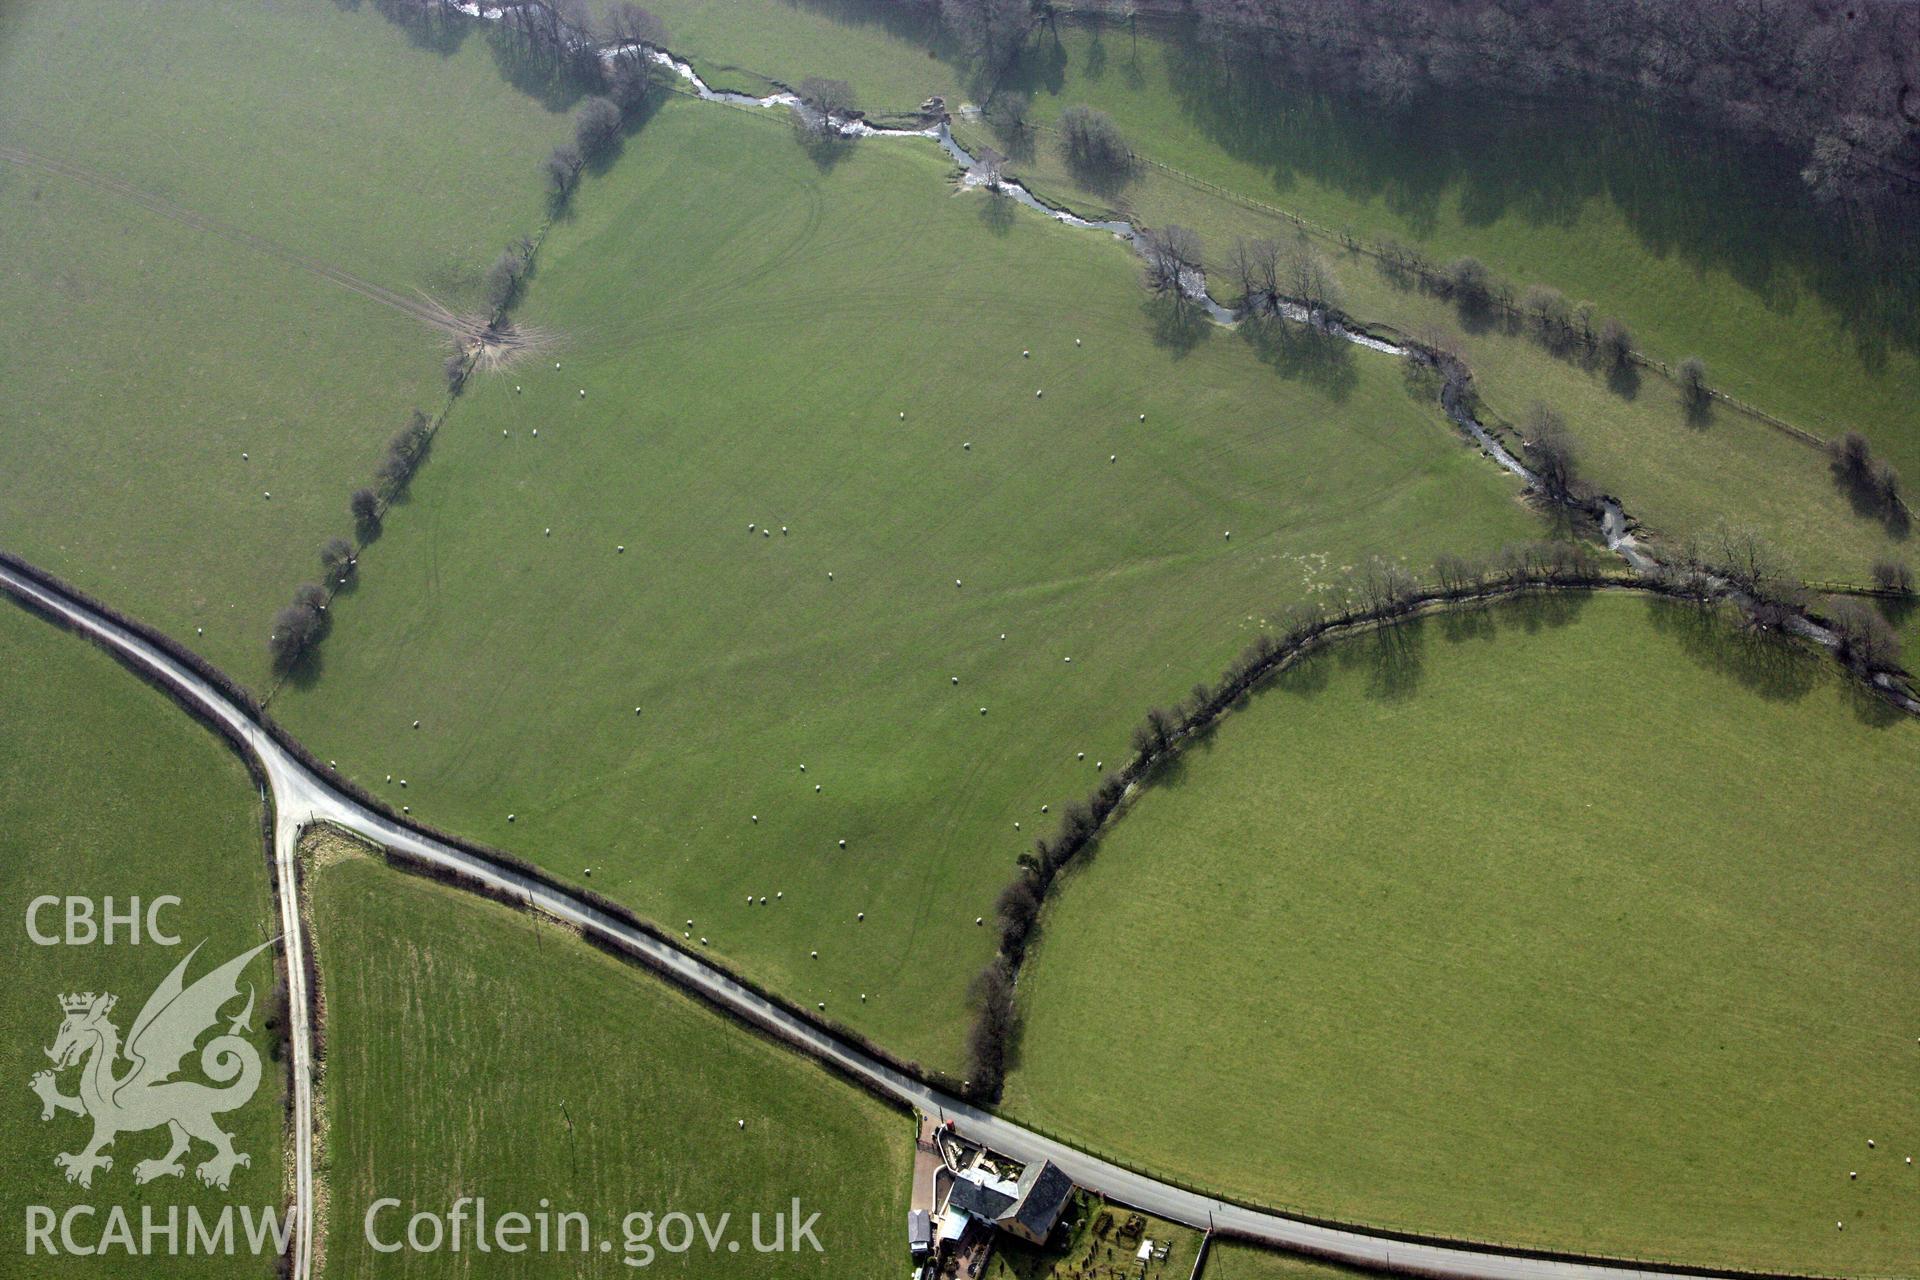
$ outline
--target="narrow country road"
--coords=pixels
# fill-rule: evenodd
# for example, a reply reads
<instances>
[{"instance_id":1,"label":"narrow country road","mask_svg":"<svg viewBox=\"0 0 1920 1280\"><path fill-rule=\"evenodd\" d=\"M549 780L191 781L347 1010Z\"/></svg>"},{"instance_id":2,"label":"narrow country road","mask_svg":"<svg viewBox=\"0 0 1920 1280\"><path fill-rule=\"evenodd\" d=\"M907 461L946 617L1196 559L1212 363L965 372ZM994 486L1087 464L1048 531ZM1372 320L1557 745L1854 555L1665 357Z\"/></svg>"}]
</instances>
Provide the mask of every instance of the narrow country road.
<instances>
[{"instance_id":1,"label":"narrow country road","mask_svg":"<svg viewBox=\"0 0 1920 1280\"><path fill-rule=\"evenodd\" d=\"M682 984L900 1103L953 1123L961 1136L1023 1161L1051 1159L1079 1184L1124 1205L1203 1230L1209 1228L1278 1248L1374 1268L1467 1280L1625 1280L1629 1277L1694 1277L1695 1273L1532 1256L1484 1248L1412 1242L1313 1223L1212 1198L1129 1170L932 1089L759 994L703 960L605 913L583 899L474 853L460 850L363 805L311 770L207 680L156 646L65 593L0 564L0 587L109 647L133 666L147 671L244 742L268 780L275 808L275 866L290 989L294 1086L296 1230L293 1247L293 1280L310 1280L312 1244L312 1066L305 950L295 869L298 837L312 823L328 822L428 863L448 868L643 956Z\"/></svg>"}]
</instances>

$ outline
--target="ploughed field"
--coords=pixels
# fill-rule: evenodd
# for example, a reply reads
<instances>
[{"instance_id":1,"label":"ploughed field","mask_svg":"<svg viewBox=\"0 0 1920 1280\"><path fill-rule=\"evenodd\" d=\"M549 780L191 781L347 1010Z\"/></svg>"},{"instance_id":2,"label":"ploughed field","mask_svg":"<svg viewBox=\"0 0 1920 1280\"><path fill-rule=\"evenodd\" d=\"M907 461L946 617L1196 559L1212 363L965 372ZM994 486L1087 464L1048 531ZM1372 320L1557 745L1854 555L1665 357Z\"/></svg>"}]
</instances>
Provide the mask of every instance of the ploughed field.
<instances>
[{"instance_id":1,"label":"ploughed field","mask_svg":"<svg viewBox=\"0 0 1920 1280\"><path fill-rule=\"evenodd\" d=\"M1051 902L1019 984L1025 1026L1008 1109L1044 1129L1229 1194L1349 1221L1519 1245L1718 1265L1840 1274L1910 1275L1920 1250L1920 1128L1910 1103L1920 1049L1920 951L1911 922L1920 890L1912 857L1920 730L1807 658L1736 632L1712 615L1652 597L1551 597L1429 620L1330 648L1281 675L1152 781Z\"/></svg>"},{"instance_id":2,"label":"ploughed field","mask_svg":"<svg viewBox=\"0 0 1920 1280\"><path fill-rule=\"evenodd\" d=\"M11 1097L0 1113L0 1276L98 1276L103 1258L70 1256L54 1230L55 1257L38 1245L28 1254L29 1205L63 1216L76 1205L96 1208L73 1219L73 1239L84 1248L99 1244L114 1206L125 1209L138 1240L142 1206L181 1217L196 1207L212 1229L223 1209L282 1212L283 1072L266 1029L277 949L257 956L241 977L257 997L248 1035L263 1068L258 1089L244 1105L214 1118L251 1163L233 1171L226 1192L201 1185L196 1169L214 1150L197 1140L184 1158L182 1175L135 1184L136 1165L165 1156L170 1142L165 1127L123 1132L106 1151L113 1167L94 1171L90 1189L67 1181L55 1154L82 1152L94 1131L91 1118L59 1110L46 1122L28 1081L54 1065L44 1051L58 1044L66 995L90 992L118 997L107 1017L125 1043L146 1001L193 948L200 947L184 978L188 984L277 933L256 789L245 766L226 744L96 648L16 606L0 601L0 815L0 899L9 925L0 932L0 959L8 979L0 991L1 1066ZM168 1262L168 1275L254 1278L272 1266L272 1249L265 1256L179 1257ZM92 1057L58 1071L57 1092L75 1097ZM48 896L60 900L33 913L34 929L59 943L41 946L28 934L29 904ZM159 943L146 932L151 907L166 895L179 898L150 917L176 945ZM188 1059L183 1078L204 1081L197 1056ZM109 907L116 918L111 945L103 935ZM138 940L126 918L138 898ZM115 1079L131 1073L124 1058L111 1066ZM68 898L77 899L73 928L65 923ZM132 1271L124 1252L107 1256ZM241 1011L237 999L222 1011L229 1017Z\"/></svg>"},{"instance_id":3,"label":"ploughed field","mask_svg":"<svg viewBox=\"0 0 1920 1280\"><path fill-rule=\"evenodd\" d=\"M1438 550L1485 550L1537 531L1508 479L1465 447L1395 361L1341 343L1298 341L1304 372L1280 372L1222 333L1168 336L1123 244L950 188L948 160L927 140L868 139L820 166L774 117L671 98L552 230L517 318L556 335L553 352L472 384L335 616L315 677L288 684L273 710L325 758L415 816L506 847L628 903L712 955L932 1066L958 1066L966 989L993 944L983 918L1027 843L1117 763L1144 709L1214 676L1283 603L1311 595L1374 552L1425 565Z\"/></svg>"},{"instance_id":4,"label":"ploughed field","mask_svg":"<svg viewBox=\"0 0 1920 1280\"><path fill-rule=\"evenodd\" d=\"M658 1270L702 1276L877 1277L899 1274L913 1150L912 1119L555 925L390 868L341 837L325 833L307 844L316 941L328 1007L328 1055L324 1087L327 1274L409 1276L618 1276ZM453 1213L462 1196L483 1200L487 1253L478 1251L479 1205L465 1204L456 1252ZM562 1228L561 1213L585 1216L586 1248L576 1224ZM416 1213L439 1220L412 1228Z\"/></svg>"}]
</instances>

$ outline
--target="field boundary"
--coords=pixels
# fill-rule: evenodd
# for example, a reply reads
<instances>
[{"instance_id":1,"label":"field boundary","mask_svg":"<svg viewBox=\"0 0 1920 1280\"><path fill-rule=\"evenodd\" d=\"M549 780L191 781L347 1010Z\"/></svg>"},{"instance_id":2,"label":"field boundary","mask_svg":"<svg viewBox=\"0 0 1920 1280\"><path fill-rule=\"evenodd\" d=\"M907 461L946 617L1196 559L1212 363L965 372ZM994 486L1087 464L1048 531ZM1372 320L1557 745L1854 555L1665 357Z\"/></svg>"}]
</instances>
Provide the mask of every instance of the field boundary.
<instances>
[{"instance_id":1,"label":"field boundary","mask_svg":"<svg viewBox=\"0 0 1920 1280\"><path fill-rule=\"evenodd\" d=\"M1263 214L1279 218L1312 235L1385 266L1390 259L1382 244L1326 225L1305 216L1219 185L1127 146L1129 159L1163 173L1176 182ZM1710 398L1764 425L1769 426L1814 449L1823 450L1830 445L1829 439L1718 388L1706 388ZM1656 373L1671 384L1678 385L1669 363L1635 348L1626 357L1637 366ZM1058 138L1061 132L1053 125L1030 121L1024 128ZM1385 322L1359 322L1363 325L1379 323L1398 332L1397 327ZM1030 173L1024 183L1033 191Z\"/></svg>"},{"instance_id":2,"label":"field boundary","mask_svg":"<svg viewBox=\"0 0 1920 1280\"><path fill-rule=\"evenodd\" d=\"M1079 1170L1076 1180L1120 1203L1197 1227L1202 1223L1269 1246L1416 1273L1546 1280L1575 1280L1624 1268L1697 1276L1799 1280L1811 1273L1686 1266L1676 1263L1524 1249L1324 1220L1303 1213L1220 1197L1090 1150L968 1103L940 1086L937 1077L865 1048L867 1042L746 982L642 922L630 911L589 890L570 887L515 857L439 836L408 818L391 818L376 800L358 807L374 827L446 851L482 872L544 892L599 933L631 932L631 946L651 946L683 966L685 981L710 981L715 997L737 1001L737 1013L791 1029L796 1047L822 1063L835 1058L916 1107L964 1122L989 1145L1004 1144L1016 1158L1063 1160ZM174 643L134 623L122 626L109 610L91 614L87 599L2 551L0 561L10 572L0 582L16 598L35 591L52 606L74 610L73 626L94 632L98 643L122 649L126 662L150 661L157 678L179 681L179 696L222 697L212 679L192 685L204 663L191 657L179 667L186 675L168 675L157 664L173 657ZM286 755L273 763L283 773L291 763L311 776L284 780L332 805L358 790L325 768L269 719L230 702L237 732L249 723L263 731L259 742ZM1658 591L1644 583L1606 577L1591 586ZM1388 1251L1388 1241L1416 1251L1412 1257ZM1584 583L1562 582L1560 589L1593 589Z\"/></svg>"}]
</instances>

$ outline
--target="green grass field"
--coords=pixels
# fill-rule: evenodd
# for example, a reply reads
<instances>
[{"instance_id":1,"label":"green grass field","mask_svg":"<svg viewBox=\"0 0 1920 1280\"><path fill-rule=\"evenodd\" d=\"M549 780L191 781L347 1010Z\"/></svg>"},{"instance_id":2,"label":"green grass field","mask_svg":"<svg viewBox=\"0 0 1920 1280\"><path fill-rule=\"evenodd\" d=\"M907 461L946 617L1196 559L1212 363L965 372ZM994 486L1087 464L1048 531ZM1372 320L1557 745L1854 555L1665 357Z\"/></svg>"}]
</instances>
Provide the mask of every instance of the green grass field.
<instances>
[{"instance_id":1,"label":"green grass field","mask_svg":"<svg viewBox=\"0 0 1920 1280\"><path fill-rule=\"evenodd\" d=\"M1476 376L1476 386L1490 411L1516 422L1530 403L1540 399L1562 411L1579 446L1581 476L1590 487L1619 496L1653 542L1676 546L1689 534L1707 534L1721 524L1757 526L1778 545L1796 571L1807 577L1865 582L1869 565L1879 556L1907 554L1904 539L1895 540L1876 516L1858 511L1832 478L1823 452L1724 404L1715 406L1704 421L1690 419L1673 384L1649 370L1622 379L1550 353L1527 335L1498 324L1466 323L1451 304L1394 282L1373 258L1347 250L1331 238L1315 236L1308 241L1334 265L1347 311L1365 320L1388 323L1409 334L1452 333ZM1056 140L1042 134L1031 152L1014 166L1035 191L1073 207L1137 219L1147 226L1176 222L1202 230L1217 287L1226 294L1235 287L1225 263L1234 236L1268 237L1290 244L1300 233L1289 221L1147 168L1119 193L1093 193L1069 170ZM990 144L994 135L972 123L957 131L968 146Z\"/></svg>"},{"instance_id":2,"label":"green grass field","mask_svg":"<svg viewBox=\"0 0 1920 1280\"><path fill-rule=\"evenodd\" d=\"M882 1277L905 1273L912 1120L552 924L384 867L371 857L329 853L308 878L328 1009L325 1083L327 1212L324 1274L331 1276L607 1276L626 1275ZM469 1234L465 1251L376 1253L363 1225L375 1200L392 1196L405 1207L377 1215L373 1235L384 1245L401 1236L413 1211L445 1213L459 1196L485 1197L489 1214L575 1211L589 1215L591 1251L477 1255ZM650 1212L660 1226L653 1247L679 1240L665 1216L704 1213L710 1226L726 1213L738 1252L658 1253L637 1273L642 1253L626 1249L625 1215ZM760 1253L753 1250L752 1214L762 1214L761 1242L773 1243L772 1216L797 1198L813 1214L820 1252Z\"/></svg>"},{"instance_id":3,"label":"green grass field","mask_svg":"<svg viewBox=\"0 0 1920 1280\"><path fill-rule=\"evenodd\" d=\"M1695 352L1706 357L1714 384L1826 436L1860 428L1909 475L1920 471L1920 369L1910 256L1825 230L1781 158L1669 126L1644 112L1598 108L1587 115L1467 112L1435 136L1433 112L1463 114L1440 102L1410 126L1288 91L1223 93L1220 74L1186 38L1149 27L1136 42L1122 27L1066 23L1036 35L1003 83L1032 93L1036 118L1048 123L1075 102L1109 111L1140 154L1200 181L1148 166L1118 191L1088 192L1052 163L1053 137L1039 134L1031 156L1018 146L1012 169L1078 209L1110 208L1154 226L1176 220L1201 229L1219 259L1234 235L1270 235L1284 225L1246 200L1376 240L1391 237L1419 245L1441 262L1472 253L1519 282L1545 282L1629 320L1643 350L1670 362ZM1518 339L1477 331L1463 345L1489 401L1511 413L1544 398L1569 416L1594 483L1622 496L1651 532L1677 539L1729 522L1762 527L1806 575L1862 581L1866 565L1887 547L1886 531L1835 488L1819 453L1722 406L1705 428L1687 423L1670 385L1649 371L1626 394ZM847 76L868 109L904 108L936 92L954 100L985 97L974 68L924 24L861 5L756 3L743 6L659 5L676 43L713 81L762 92L769 76L791 83L810 73ZM1388 285L1365 259L1343 269L1349 311L1411 331L1463 327L1446 306Z\"/></svg>"},{"instance_id":4,"label":"green grass field","mask_svg":"<svg viewBox=\"0 0 1920 1280\"><path fill-rule=\"evenodd\" d=\"M1232 1241L1219 1241L1210 1248L1204 1275L1205 1280L1352 1280L1372 1274Z\"/></svg>"},{"instance_id":5,"label":"green grass field","mask_svg":"<svg viewBox=\"0 0 1920 1280\"><path fill-rule=\"evenodd\" d=\"M1920 951L1911 926L1920 729L1857 694L1816 662L1752 646L1708 616L1654 599L1604 595L1453 615L1340 647L1287 674L1154 783L1054 900L1020 986L1027 1024L1008 1109L1058 1133L1230 1193L1349 1220L1516 1244L1829 1274L1912 1275L1920 1213L1920 1132L1912 1108Z\"/></svg>"},{"instance_id":6,"label":"green grass field","mask_svg":"<svg viewBox=\"0 0 1920 1280\"><path fill-rule=\"evenodd\" d=\"M506 239L534 230L543 214L534 164L566 130L565 120L505 85L480 34L447 55L419 47L373 11L312 2L272 6L199 0L158 9L84 0L10 7L0 18L0 237L10 269L0 275L0 372L8 393L0 451L10 496L0 514L0 542L178 636L248 683L264 680L269 621L299 583L317 578L319 545L351 530L347 493L370 478L385 441L412 407L438 408L445 339L417 319L342 287L303 263L341 271L410 298L425 292L458 309L478 302L480 274Z\"/></svg>"},{"instance_id":7,"label":"green grass field","mask_svg":"<svg viewBox=\"0 0 1920 1280\"><path fill-rule=\"evenodd\" d=\"M1669 362L1700 353L1720 387L1823 434L1862 429L1910 475L1920 473L1919 322L1913 303L1914 256L1898 244L1899 228L1839 236L1817 219L1788 158L1752 150L1632 109L1488 112L1482 103L1430 103L1403 122L1299 93L1227 78L1185 37L1145 23L1137 41L1122 26L1061 22L1057 34L1039 30L1000 84L1031 93L1037 119L1051 122L1067 105L1088 104L1111 114L1140 154L1231 192L1372 239L1390 237L1421 245L1440 261L1472 253L1515 280L1546 283L1628 319L1646 351ZM752 0L720 10L688 0L653 5L668 22L676 46L722 81L757 89L767 76L792 84L808 74L844 76L870 110L911 106L933 93L979 101L985 94L974 67L917 19L885 16L879 5ZM1860 257L1883 253L1886 270Z\"/></svg>"},{"instance_id":8,"label":"green grass field","mask_svg":"<svg viewBox=\"0 0 1920 1280\"><path fill-rule=\"evenodd\" d=\"M984 916L1020 851L1120 753L1143 710L1218 672L1280 602L1299 598L1368 552L1430 557L1537 535L1510 482L1459 442L1426 395L1410 395L1396 363L1347 347L1251 353L1241 337L1201 332L1192 348L1163 344L1124 246L1023 213L998 222L979 195L950 193L946 158L926 142L868 142L823 174L775 119L674 99L551 235L521 317L560 336L554 353L471 389L338 614L317 680L283 691L274 713L341 768L419 816L523 853L632 905L792 996L942 1067L958 1061L965 988L992 944Z\"/></svg>"},{"instance_id":9,"label":"green grass field","mask_svg":"<svg viewBox=\"0 0 1920 1280\"><path fill-rule=\"evenodd\" d=\"M883 114L914 111L930 96L943 95L956 106L977 79L967 58L934 22L896 6L863 0L793 3L783 0L739 0L720 7L700 0L663 0L647 7L665 23L673 51L688 59L713 87L763 95L774 81L791 86L810 75L847 77L862 111ZM607 0L591 0L592 10L605 14Z\"/></svg>"},{"instance_id":10,"label":"green grass field","mask_svg":"<svg viewBox=\"0 0 1920 1280\"><path fill-rule=\"evenodd\" d=\"M1399 123L1364 108L1336 106L1289 89L1228 91L1204 55L1180 39L1140 39L1136 56L1124 30L1063 27L1060 41L1037 36L1005 85L1029 90L1042 120L1077 102L1108 111L1140 153L1231 191L1372 239L1391 237L1420 244L1440 262L1471 253L1516 281L1547 283L1629 321L1645 351L1670 362L1692 352L1706 358L1715 384L1825 435L1853 426L1867 432L1910 474L1920 467L1920 358L1911 251L1888 248L1905 273L1883 274L1852 244L1819 225L1787 159L1759 154L1632 110L1488 111L1483 103L1433 103Z\"/></svg>"},{"instance_id":11,"label":"green grass field","mask_svg":"<svg viewBox=\"0 0 1920 1280\"><path fill-rule=\"evenodd\" d=\"M97 649L22 610L0 601L0 705L7 707L0 735L0 900L8 925L0 934L0 961L9 979L0 990L1 1068L10 1095L0 1115L0 1277L98 1276L109 1263L129 1275L142 1263L27 1253L26 1206L45 1206L60 1215L76 1204L97 1205L100 1217L75 1222L82 1243L97 1241L109 1205L124 1205L138 1228L140 1208L196 1207L212 1219L224 1204L282 1210L282 1076L260 1024L273 974L264 954L247 971L260 999L252 1024L263 1068L261 1084L248 1104L218 1118L252 1164L237 1171L226 1193L200 1185L193 1170L212 1150L196 1142L183 1177L134 1185L134 1165L166 1152L164 1131L122 1133L108 1151L114 1167L95 1173L91 1190L67 1183L53 1156L85 1147L91 1122L63 1111L45 1122L27 1081L52 1065L42 1050L54 1045L63 1020L62 994L111 991L120 1002L109 1018L124 1037L147 998L194 945L203 945L187 975L189 982L276 933L254 783L226 745ZM26 929L29 904L44 895L101 899L111 895L120 914L137 895L144 904L169 893L182 899L157 918L181 945L129 944L122 924L113 944L37 946ZM167 1268L171 1276L259 1277L269 1272L272 1258L180 1258ZM65 937L60 906L36 917L41 934ZM57 1077L62 1094L75 1094L80 1072L70 1068Z\"/></svg>"}]
</instances>

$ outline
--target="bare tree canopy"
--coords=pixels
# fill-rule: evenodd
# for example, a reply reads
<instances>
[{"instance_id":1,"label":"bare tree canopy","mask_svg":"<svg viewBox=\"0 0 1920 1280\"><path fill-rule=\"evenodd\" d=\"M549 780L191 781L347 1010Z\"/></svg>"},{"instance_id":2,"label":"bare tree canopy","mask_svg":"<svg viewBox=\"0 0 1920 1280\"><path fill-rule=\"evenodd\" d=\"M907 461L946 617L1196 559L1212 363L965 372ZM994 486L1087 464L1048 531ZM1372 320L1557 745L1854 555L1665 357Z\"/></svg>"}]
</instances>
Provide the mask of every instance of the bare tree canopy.
<instances>
[{"instance_id":1,"label":"bare tree canopy","mask_svg":"<svg viewBox=\"0 0 1920 1280\"><path fill-rule=\"evenodd\" d=\"M596 161L605 157L618 139L622 121L622 114L618 106L608 97L592 97L583 102L575 114L575 145L580 155L587 161Z\"/></svg>"},{"instance_id":2,"label":"bare tree canopy","mask_svg":"<svg viewBox=\"0 0 1920 1280\"><path fill-rule=\"evenodd\" d=\"M809 76L801 82L796 91L804 109L805 117L812 128L823 133L832 131L835 122L848 116L854 106L854 94L850 85L843 80Z\"/></svg>"},{"instance_id":3,"label":"bare tree canopy","mask_svg":"<svg viewBox=\"0 0 1920 1280\"><path fill-rule=\"evenodd\" d=\"M1113 121L1104 113L1089 107L1077 105L1068 107L1060 116L1059 126L1069 162L1081 170L1106 175L1124 174L1132 165L1132 151Z\"/></svg>"},{"instance_id":4,"label":"bare tree canopy","mask_svg":"<svg viewBox=\"0 0 1920 1280\"><path fill-rule=\"evenodd\" d=\"M669 36L665 23L646 8L626 0L618 0L608 9L605 30L609 40L619 43L636 43L661 48L669 44Z\"/></svg>"},{"instance_id":5,"label":"bare tree canopy","mask_svg":"<svg viewBox=\"0 0 1920 1280\"><path fill-rule=\"evenodd\" d=\"M1202 270L1201 245L1199 236L1191 230L1176 223L1160 228L1150 229L1141 233L1139 241L1147 284L1155 293L1182 301L1190 300L1190 291L1196 293Z\"/></svg>"},{"instance_id":6,"label":"bare tree canopy","mask_svg":"<svg viewBox=\"0 0 1920 1280\"><path fill-rule=\"evenodd\" d=\"M1535 402L1529 406L1522 423L1523 457L1547 495L1557 501L1565 501L1573 496L1577 470L1576 449L1560 414L1542 402Z\"/></svg>"}]
</instances>

